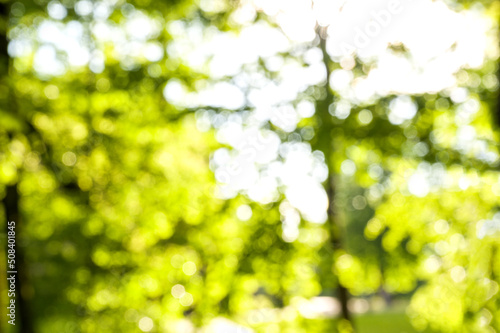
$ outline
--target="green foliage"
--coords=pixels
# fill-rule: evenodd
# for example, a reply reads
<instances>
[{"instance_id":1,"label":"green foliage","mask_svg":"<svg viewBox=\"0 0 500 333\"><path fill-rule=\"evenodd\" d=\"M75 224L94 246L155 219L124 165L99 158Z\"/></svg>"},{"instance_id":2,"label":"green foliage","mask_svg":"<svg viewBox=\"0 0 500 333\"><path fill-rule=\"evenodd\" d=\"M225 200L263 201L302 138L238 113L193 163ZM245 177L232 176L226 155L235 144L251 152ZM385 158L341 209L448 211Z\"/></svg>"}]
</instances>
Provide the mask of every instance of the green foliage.
<instances>
[{"instance_id":1,"label":"green foliage","mask_svg":"<svg viewBox=\"0 0 500 333\"><path fill-rule=\"evenodd\" d=\"M500 269L499 234L488 231L489 222L498 220L499 199L497 104L496 62L491 60L478 70L462 70L456 74L461 87L468 91L470 105L454 101L448 92L410 96L419 112L399 125L391 121L388 109L397 95L388 95L353 107L346 118L330 115L341 95L323 82L308 85L295 97L294 108L302 101L314 101L317 113L299 120L297 128L288 132L268 121L263 128L277 134L282 143L302 141L320 151L336 192L332 202L340 223L336 225L312 223L300 218L299 235L292 241L283 236L284 205L289 204L282 188L274 200L260 206L243 193L228 200L218 198L212 153L223 145L216 141L217 130L199 131L201 117L210 111L215 116L244 115L253 111L249 104L237 110L206 106L175 105L164 97L165 84L178 83L192 96L216 81L231 82L235 78L211 76L209 62L195 66L188 60L189 42L178 39L186 27L198 27L203 34L220 33L237 36L241 28L231 16L240 5L232 1L210 5L205 1L138 1L107 4L105 18L83 14L82 3L62 2L67 13L60 19L49 18L47 3L42 1L9 3L11 16L3 16L9 40L27 40L27 52L1 55L11 63L2 73L0 90L0 198L8 198L8 188L14 187L19 195L20 227L17 242L24 259L19 268L28 276L21 283L35 332L190 332L196 328L210 331L212 323L224 317L258 332L352 332L348 322L303 311L311 300L339 298L339 285L364 305L382 295L389 307L393 298L409 304L406 315L390 312L355 315L356 332L429 332L500 332ZM68 49L36 36L44 22L52 22L57 31L74 28L91 60L83 65L72 64ZM261 58L240 68L242 73L253 73L277 82L284 79ZM35 53L50 44L61 67L53 73L41 70ZM308 68L304 50L293 49L278 55L287 65ZM374 67L357 59L352 72L355 78L365 77ZM473 145L464 148L459 133L465 125L475 133ZM331 73L342 66L325 56L324 63ZM418 187L421 173L435 182L428 187ZM485 2L491 16L497 18L498 4ZM275 22L260 12L252 23ZM320 52L317 39L301 48ZM6 303L6 285L1 282L2 310ZM102 37L111 30L121 36L114 39ZM126 27L134 18L143 19L138 26ZM146 24L150 30L142 36L135 35ZM241 218L241 210L251 210L248 218ZM134 52L148 47L153 53ZM2 322L2 329L17 332ZM2 246L0 262L7 256ZM8 218L5 204L2 219Z\"/></svg>"}]
</instances>

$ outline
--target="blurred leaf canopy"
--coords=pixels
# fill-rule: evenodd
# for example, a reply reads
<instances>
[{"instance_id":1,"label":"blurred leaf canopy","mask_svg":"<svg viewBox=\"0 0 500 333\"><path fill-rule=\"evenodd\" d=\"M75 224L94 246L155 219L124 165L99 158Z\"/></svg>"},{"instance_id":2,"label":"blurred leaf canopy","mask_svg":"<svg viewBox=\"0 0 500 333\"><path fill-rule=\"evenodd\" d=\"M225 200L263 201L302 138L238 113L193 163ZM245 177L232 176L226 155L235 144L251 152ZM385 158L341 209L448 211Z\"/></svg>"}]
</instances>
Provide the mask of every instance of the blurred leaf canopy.
<instances>
[{"instance_id":1,"label":"blurred leaf canopy","mask_svg":"<svg viewBox=\"0 0 500 333\"><path fill-rule=\"evenodd\" d=\"M2 321L1 328L7 332L232 332L376 332L392 322L398 325L383 331L482 332L500 332L500 254L498 90L498 1L448 1L451 13L479 13L488 26L488 46L479 66L462 65L450 74L454 83L442 89L406 93L389 89L359 99L353 89L383 67L382 57L336 56L323 43L322 29L313 22L308 29L294 31L281 11L260 1L147 1L21 1L1 2L0 155L0 198L4 198L3 220L18 216L17 247L23 309L19 309L19 331ZM384 46L390 60L417 57L403 44ZM353 324L341 318L342 288L348 291L347 309L354 314ZM5 319L7 283L0 282L2 315ZM287 29L297 32L304 40L294 41ZM7 260L3 245L0 262ZM7 239L5 227L1 232L2 242ZM293 181L307 179L300 187Z\"/></svg>"}]
</instances>

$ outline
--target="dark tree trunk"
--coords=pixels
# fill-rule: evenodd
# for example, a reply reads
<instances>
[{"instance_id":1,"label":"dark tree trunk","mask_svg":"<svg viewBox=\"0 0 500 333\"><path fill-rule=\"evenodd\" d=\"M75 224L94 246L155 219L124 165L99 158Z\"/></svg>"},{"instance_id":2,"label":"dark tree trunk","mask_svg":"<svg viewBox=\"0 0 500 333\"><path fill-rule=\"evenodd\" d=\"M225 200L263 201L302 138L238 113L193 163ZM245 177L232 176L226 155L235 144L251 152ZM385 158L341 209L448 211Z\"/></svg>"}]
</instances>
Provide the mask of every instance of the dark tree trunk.
<instances>
[{"instance_id":1,"label":"dark tree trunk","mask_svg":"<svg viewBox=\"0 0 500 333\"><path fill-rule=\"evenodd\" d=\"M16 253L15 262L16 260L15 270L17 271L16 278L16 299L16 325L19 333L34 333L31 314L30 314L28 297L25 287L28 286L28 282L23 248L18 241L19 241L20 226L22 229L22 221L19 209L19 197L17 185L9 185L6 189L6 195L3 200L3 204L7 221L15 221L16 241L17 241L15 247Z\"/></svg>"},{"instance_id":2,"label":"dark tree trunk","mask_svg":"<svg viewBox=\"0 0 500 333\"><path fill-rule=\"evenodd\" d=\"M325 99L316 101L316 110L319 123L316 139L313 148L323 152L329 171L328 177L325 182L324 187L328 197L329 206L327 211L328 215L327 225L329 236L329 243L328 245L331 249L331 255L334 256L336 251L343 249L342 236L342 229L339 216L336 210L335 199L336 201L336 181L334 171L334 154L335 150L332 133L334 128L332 118L328 110L330 105L334 100L333 93L329 87L330 73L329 65L331 60L326 50L326 29L322 28L318 28L318 35L320 39L320 45L323 55L323 60L327 73L327 81L325 87ZM331 267L331 279L337 281L337 288L336 293L341 306L341 317L350 322L352 327L354 328L351 314L348 307L348 303L350 295L348 291L340 282Z\"/></svg>"},{"instance_id":3,"label":"dark tree trunk","mask_svg":"<svg viewBox=\"0 0 500 333\"><path fill-rule=\"evenodd\" d=\"M32 318L29 309L28 294L30 289L24 257L24 250L21 242L23 223L19 207L19 196L17 184L6 186L6 194L2 201L4 208L6 221L4 223L7 228L7 221L15 221L16 241L15 249L16 253L15 261L16 261L15 269L18 273L16 275L16 304L16 327L19 333L34 333ZM9 72L10 58L8 52L8 48L7 29L10 9L8 3L0 2L0 82L7 88L8 94L1 97L2 108L16 115L14 97L10 83Z\"/></svg>"}]
</instances>

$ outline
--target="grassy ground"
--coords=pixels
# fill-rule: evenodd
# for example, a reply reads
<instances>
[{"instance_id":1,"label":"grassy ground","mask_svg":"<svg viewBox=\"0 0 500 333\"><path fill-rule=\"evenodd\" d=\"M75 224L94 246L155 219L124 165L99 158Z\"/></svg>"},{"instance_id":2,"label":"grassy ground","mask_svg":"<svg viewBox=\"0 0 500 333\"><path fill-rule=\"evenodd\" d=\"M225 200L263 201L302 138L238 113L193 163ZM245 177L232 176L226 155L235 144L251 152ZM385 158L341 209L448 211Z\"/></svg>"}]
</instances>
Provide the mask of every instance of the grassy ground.
<instances>
[{"instance_id":1,"label":"grassy ground","mask_svg":"<svg viewBox=\"0 0 500 333\"><path fill-rule=\"evenodd\" d=\"M394 310L384 312L370 313L356 315L354 318L357 333L437 333L430 330L420 331L415 330L410 323L408 318L405 314L404 310ZM324 333L337 332L337 321L330 319L322 318L320 319L305 319L300 324L301 329L295 330L297 322L281 322L280 328L282 332L296 332L319 333ZM255 331L261 333L276 331L275 327L271 328L270 325L277 325L272 323L265 323L258 326L254 326Z\"/></svg>"},{"instance_id":2,"label":"grassy ground","mask_svg":"<svg viewBox=\"0 0 500 333\"><path fill-rule=\"evenodd\" d=\"M418 332L411 325L408 319L404 313L396 312L388 312L384 313L374 313L361 315L356 318L356 325L359 333L414 333ZM420 333L433 333L427 330Z\"/></svg>"}]
</instances>

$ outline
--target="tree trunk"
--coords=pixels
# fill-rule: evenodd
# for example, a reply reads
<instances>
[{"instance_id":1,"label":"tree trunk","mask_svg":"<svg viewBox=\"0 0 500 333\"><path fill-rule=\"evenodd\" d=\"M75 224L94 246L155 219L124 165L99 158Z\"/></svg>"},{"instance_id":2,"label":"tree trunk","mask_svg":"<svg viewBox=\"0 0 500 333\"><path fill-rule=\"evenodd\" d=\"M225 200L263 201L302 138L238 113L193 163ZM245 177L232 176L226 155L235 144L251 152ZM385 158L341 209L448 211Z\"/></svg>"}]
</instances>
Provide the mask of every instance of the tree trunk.
<instances>
[{"instance_id":1,"label":"tree trunk","mask_svg":"<svg viewBox=\"0 0 500 333\"><path fill-rule=\"evenodd\" d=\"M9 185L6 189L6 195L3 200L6 219L8 221L15 221L16 241L16 257L15 259L16 263L15 270L17 271L15 283L16 283L16 319L15 323L19 333L32 333L34 332L31 314L30 315L28 296L25 288L28 284L28 282L23 248L19 242L19 234L22 227L22 222L19 210L19 198L17 185Z\"/></svg>"},{"instance_id":2,"label":"tree trunk","mask_svg":"<svg viewBox=\"0 0 500 333\"><path fill-rule=\"evenodd\" d=\"M29 285L26 266L24 260L24 250L22 244L19 242L22 237L22 233L23 223L19 208L19 197L17 184L6 186L6 194L2 201L4 208L6 221L4 222L7 229L7 221L15 221L16 240L16 244L15 248L16 252L16 260L15 270L17 271L15 283L16 283L16 321L15 321L18 333L32 333L34 332L31 314L29 310L28 293ZM9 72L10 58L8 52L8 48L7 29L10 9L8 3L1 2L0 5L0 18L1 22L0 35L0 83L6 87L7 96L3 96L1 102L4 109L12 113L16 114L13 91L10 85Z\"/></svg>"},{"instance_id":3,"label":"tree trunk","mask_svg":"<svg viewBox=\"0 0 500 333\"><path fill-rule=\"evenodd\" d=\"M327 81L325 87L325 99L316 101L316 111L319 122L316 139L313 149L323 152L329 170L328 177L324 184L324 187L328 197L328 215L327 226L329 234L329 245L332 250L333 257L338 250L343 249L342 236L342 228L340 224L340 219L335 207L336 183L334 168L334 144L332 134L334 127L332 117L329 113L329 106L334 100L333 93L329 87L330 73L329 65L331 60L326 50L326 29L319 27L317 33L320 39L320 45L323 56L323 60L327 73ZM332 267L331 274L331 278L337 280L337 294L341 307L341 317L348 322L354 327L351 314L348 307L349 296L349 292L340 282L334 272Z\"/></svg>"}]
</instances>

